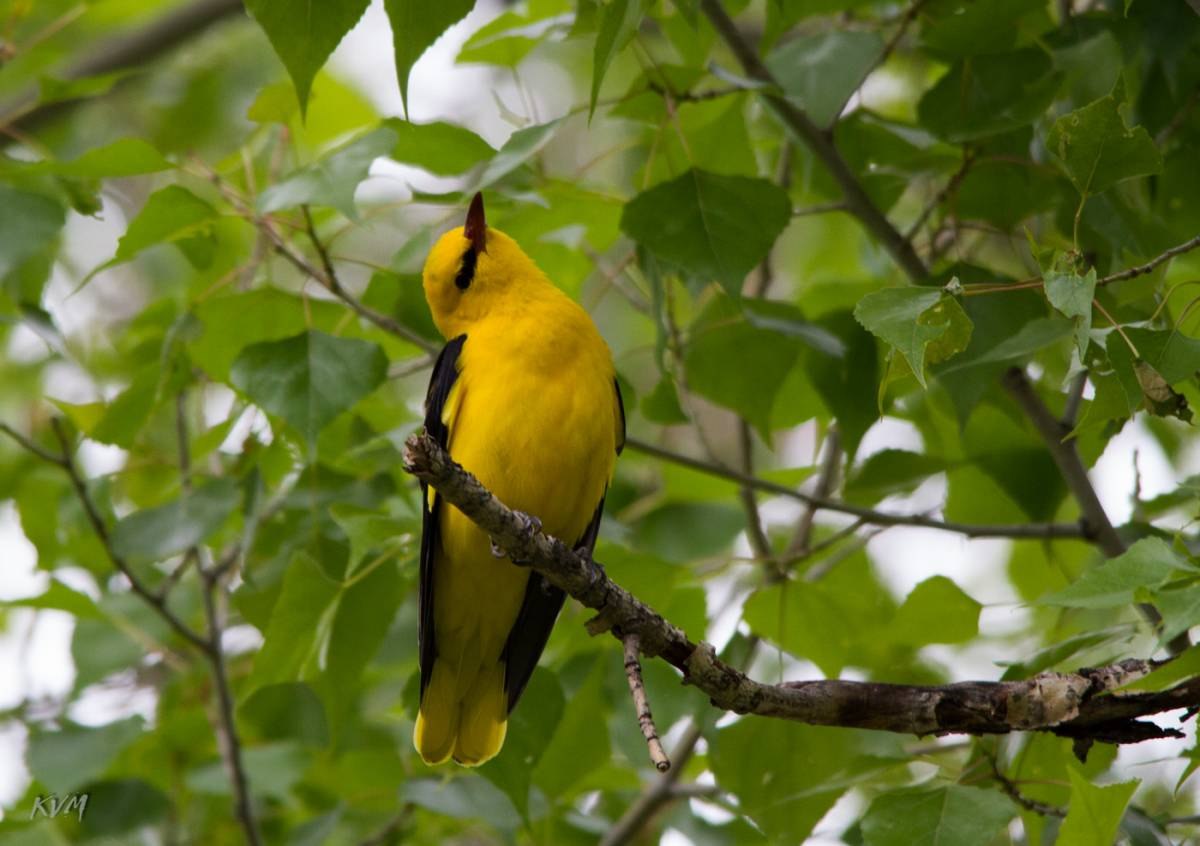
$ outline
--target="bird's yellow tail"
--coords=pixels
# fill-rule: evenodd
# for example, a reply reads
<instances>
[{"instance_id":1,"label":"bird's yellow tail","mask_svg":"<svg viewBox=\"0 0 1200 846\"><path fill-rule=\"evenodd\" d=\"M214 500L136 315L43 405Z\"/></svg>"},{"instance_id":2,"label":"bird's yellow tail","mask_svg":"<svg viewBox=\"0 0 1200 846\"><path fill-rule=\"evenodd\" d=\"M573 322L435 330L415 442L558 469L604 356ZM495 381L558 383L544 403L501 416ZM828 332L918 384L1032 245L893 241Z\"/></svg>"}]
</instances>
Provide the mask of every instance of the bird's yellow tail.
<instances>
[{"instance_id":1,"label":"bird's yellow tail","mask_svg":"<svg viewBox=\"0 0 1200 846\"><path fill-rule=\"evenodd\" d=\"M507 697L505 689L505 666L503 662L480 668L464 693L458 696L458 689L463 680L444 660L437 660L422 699L414 732L414 745L426 764L440 764L452 756L457 763L467 766L478 766L498 754L505 739L507 724Z\"/></svg>"}]
</instances>

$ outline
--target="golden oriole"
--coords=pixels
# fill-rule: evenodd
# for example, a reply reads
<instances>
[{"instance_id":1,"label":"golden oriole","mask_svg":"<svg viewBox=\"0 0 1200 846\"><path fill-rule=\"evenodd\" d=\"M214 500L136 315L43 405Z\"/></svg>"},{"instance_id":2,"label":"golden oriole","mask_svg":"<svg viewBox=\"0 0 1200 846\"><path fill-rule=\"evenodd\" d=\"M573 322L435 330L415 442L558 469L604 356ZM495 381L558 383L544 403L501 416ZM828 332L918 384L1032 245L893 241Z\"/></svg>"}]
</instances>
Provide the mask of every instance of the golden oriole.
<instances>
[{"instance_id":1,"label":"golden oriole","mask_svg":"<svg viewBox=\"0 0 1200 846\"><path fill-rule=\"evenodd\" d=\"M445 233L434 246L423 269L423 287L435 324L447 341L436 362L426 397L426 430L505 504L539 519L545 532L591 551L596 541L606 490L624 440L624 412L610 352L587 312L548 280L511 237L486 225L482 195L475 194L464 225ZM494 555L489 537L459 511L440 502L434 490L424 488L419 600L420 708L414 732L414 745L426 764L454 760L471 767L493 758L502 747L508 719L536 665L566 596L537 573Z\"/></svg>"}]
</instances>

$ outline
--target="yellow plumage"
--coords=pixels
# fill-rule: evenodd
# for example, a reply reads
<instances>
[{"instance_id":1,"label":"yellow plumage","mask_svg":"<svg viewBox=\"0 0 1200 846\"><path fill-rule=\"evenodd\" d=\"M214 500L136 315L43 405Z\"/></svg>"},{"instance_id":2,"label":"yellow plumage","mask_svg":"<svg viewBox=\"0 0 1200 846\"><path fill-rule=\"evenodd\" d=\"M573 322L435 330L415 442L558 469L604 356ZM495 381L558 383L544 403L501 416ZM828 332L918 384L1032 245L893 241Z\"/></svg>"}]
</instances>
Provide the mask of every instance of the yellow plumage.
<instances>
[{"instance_id":1,"label":"yellow plumage","mask_svg":"<svg viewBox=\"0 0 1200 846\"><path fill-rule=\"evenodd\" d=\"M440 420L449 453L508 506L541 519L543 530L568 542L594 542L594 526L625 432L610 351L586 312L553 285L510 237L484 225L481 199L477 195L466 225L441 236L424 265L423 284L436 325L450 343L435 372L427 405L431 432ZM464 765L478 765L498 754L504 740L508 714L540 653L560 601L536 586L526 596L531 571L493 555L489 538L457 510L439 503L430 489L422 570L422 698L414 735L415 747L428 764L452 758Z\"/></svg>"}]
</instances>

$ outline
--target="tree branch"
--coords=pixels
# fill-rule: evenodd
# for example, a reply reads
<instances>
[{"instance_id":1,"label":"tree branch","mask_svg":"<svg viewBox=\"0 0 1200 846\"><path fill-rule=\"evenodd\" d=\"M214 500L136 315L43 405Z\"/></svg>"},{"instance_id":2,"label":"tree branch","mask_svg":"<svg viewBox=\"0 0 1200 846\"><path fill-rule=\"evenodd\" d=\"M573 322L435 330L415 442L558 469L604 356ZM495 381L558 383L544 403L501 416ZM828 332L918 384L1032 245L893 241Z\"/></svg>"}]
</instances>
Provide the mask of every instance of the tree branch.
<instances>
[{"instance_id":1,"label":"tree branch","mask_svg":"<svg viewBox=\"0 0 1200 846\"><path fill-rule=\"evenodd\" d=\"M908 515L883 512L811 494L712 463L697 459L630 437L624 443L629 449L734 482L745 487L793 499L820 510L825 510L852 515L872 525L921 527L961 534L973 538L991 537L1094 540L1089 527L1076 524L1060 523L996 524L970 524L939 520L923 515Z\"/></svg>"},{"instance_id":2,"label":"tree branch","mask_svg":"<svg viewBox=\"0 0 1200 846\"><path fill-rule=\"evenodd\" d=\"M99 513L73 460L69 441L59 419L52 417L51 424L62 450L61 455L54 455L5 424L0 424L0 433L6 434L31 453L42 459L60 467L66 472L96 536L113 566L128 580L132 590L154 609L157 614L184 639L204 653L208 653L209 645L207 641L182 621L167 605L165 598L159 596L144 584L121 555L116 552L112 545L108 529Z\"/></svg>"},{"instance_id":3,"label":"tree branch","mask_svg":"<svg viewBox=\"0 0 1200 846\"><path fill-rule=\"evenodd\" d=\"M1098 287L1150 273L1160 265L1172 258L1200 247L1200 234L1191 239L1167 250L1145 263L1098 279L1096 285Z\"/></svg>"},{"instance_id":4,"label":"tree branch","mask_svg":"<svg viewBox=\"0 0 1200 846\"><path fill-rule=\"evenodd\" d=\"M140 29L118 35L97 45L95 49L57 73L60 78L70 81L144 65L223 19L242 11L242 0L198 0L173 9ZM38 91L31 88L0 108L0 126L14 128L28 132L76 102L72 101L38 104Z\"/></svg>"},{"instance_id":5,"label":"tree branch","mask_svg":"<svg viewBox=\"0 0 1200 846\"><path fill-rule=\"evenodd\" d=\"M637 634L642 653L665 660L683 673L684 682L704 691L715 707L733 712L794 720L816 725L868 728L915 735L961 733L977 735L1039 730L1088 742L1128 743L1183 734L1139 718L1167 711L1200 706L1200 676L1163 692L1124 694L1116 689L1151 672L1163 662L1129 659L1111 666L1068 673L1045 672L1019 682L970 681L938 686L926 686L834 680L798 681L770 685L757 682L719 659L712 645L692 642L683 631L607 577L602 567L555 538L543 534L531 517L509 509L452 459L426 433L409 437L404 452L405 470L437 489L441 496L484 530L512 561L527 563L546 579L604 617L616 638Z\"/></svg>"},{"instance_id":6,"label":"tree branch","mask_svg":"<svg viewBox=\"0 0 1200 846\"><path fill-rule=\"evenodd\" d=\"M695 747L702 735L699 724L693 720L672 753L673 767L661 775L649 786L606 833L598 846L623 846L635 837L661 807L676 798L682 798L675 792L684 768L694 752Z\"/></svg>"},{"instance_id":7,"label":"tree branch","mask_svg":"<svg viewBox=\"0 0 1200 846\"><path fill-rule=\"evenodd\" d=\"M642 674L639 656L639 637L635 634L623 636L624 668L639 725L647 745L651 761L659 772L665 772L671 769L671 764L664 750L654 722Z\"/></svg>"},{"instance_id":8,"label":"tree branch","mask_svg":"<svg viewBox=\"0 0 1200 846\"><path fill-rule=\"evenodd\" d=\"M909 241L895 228L869 197L858 179L833 143L832 134L818 127L806 113L780 94L780 86L753 49L745 40L718 0L700 0L700 8L737 58L746 74L766 86L760 93L767 105L790 132L807 146L826 167L843 192L843 199L848 209L881 244L911 280L916 281L926 277L927 269Z\"/></svg>"}]
</instances>

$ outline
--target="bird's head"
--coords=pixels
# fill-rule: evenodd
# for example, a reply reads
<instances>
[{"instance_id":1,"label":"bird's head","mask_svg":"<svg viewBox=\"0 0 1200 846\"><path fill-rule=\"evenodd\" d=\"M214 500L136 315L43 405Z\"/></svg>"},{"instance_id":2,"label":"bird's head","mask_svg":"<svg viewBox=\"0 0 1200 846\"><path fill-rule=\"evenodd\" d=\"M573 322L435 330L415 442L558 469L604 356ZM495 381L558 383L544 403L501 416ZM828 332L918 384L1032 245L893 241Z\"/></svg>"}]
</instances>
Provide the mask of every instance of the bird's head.
<instances>
[{"instance_id":1,"label":"bird's head","mask_svg":"<svg viewBox=\"0 0 1200 846\"><path fill-rule=\"evenodd\" d=\"M468 331L474 322L520 300L514 296L516 286L536 284L542 277L532 261L508 235L487 226L482 194L476 193L470 205L464 226L455 228L443 234L434 245L426 261L423 272L423 284L426 298L439 331L448 339Z\"/></svg>"}]
</instances>

